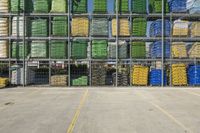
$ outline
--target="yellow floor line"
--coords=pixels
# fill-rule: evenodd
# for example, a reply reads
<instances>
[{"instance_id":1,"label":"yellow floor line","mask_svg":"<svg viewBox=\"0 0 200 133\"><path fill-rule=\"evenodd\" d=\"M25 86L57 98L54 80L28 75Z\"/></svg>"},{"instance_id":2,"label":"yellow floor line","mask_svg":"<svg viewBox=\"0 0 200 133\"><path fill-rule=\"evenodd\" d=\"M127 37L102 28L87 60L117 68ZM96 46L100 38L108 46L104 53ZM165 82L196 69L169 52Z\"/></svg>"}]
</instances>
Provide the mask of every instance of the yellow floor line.
<instances>
[{"instance_id":1,"label":"yellow floor line","mask_svg":"<svg viewBox=\"0 0 200 133\"><path fill-rule=\"evenodd\" d=\"M192 131L179 121L172 115L164 109L158 105L151 101L148 101L148 102L160 111L168 117L174 122L185 130L185 132L190 133L194 133ZM137 94L145 99L146 98L142 93L138 92L139 93L135 93Z\"/></svg>"},{"instance_id":2,"label":"yellow floor line","mask_svg":"<svg viewBox=\"0 0 200 133\"><path fill-rule=\"evenodd\" d=\"M80 103L78 107L72 120L68 128L67 133L72 133L77 121L80 114L80 112L88 96L88 89L87 89L82 97L80 101Z\"/></svg>"},{"instance_id":3,"label":"yellow floor line","mask_svg":"<svg viewBox=\"0 0 200 133\"><path fill-rule=\"evenodd\" d=\"M192 95L199 96L200 98L200 94L194 92L183 90L183 91Z\"/></svg>"}]
</instances>

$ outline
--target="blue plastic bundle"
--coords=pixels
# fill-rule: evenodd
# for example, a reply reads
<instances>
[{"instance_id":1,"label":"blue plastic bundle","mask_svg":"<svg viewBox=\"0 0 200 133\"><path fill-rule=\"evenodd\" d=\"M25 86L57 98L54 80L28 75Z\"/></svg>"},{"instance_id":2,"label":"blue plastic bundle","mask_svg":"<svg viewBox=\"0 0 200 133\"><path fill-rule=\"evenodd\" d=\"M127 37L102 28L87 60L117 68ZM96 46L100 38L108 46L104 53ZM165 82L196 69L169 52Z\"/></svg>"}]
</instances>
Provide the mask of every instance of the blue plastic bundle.
<instances>
[{"instance_id":1,"label":"blue plastic bundle","mask_svg":"<svg viewBox=\"0 0 200 133\"><path fill-rule=\"evenodd\" d=\"M200 65L190 65L188 69L188 79L189 85L200 85Z\"/></svg>"},{"instance_id":2,"label":"blue plastic bundle","mask_svg":"<svg viewBox=\"0 0 200 133\"><path fill-rule=\"evenodd\" d=\"M192 14L196 14L200 13L200 0L187 0L187 10L189 10L189 13Z\"/></svg>"},{"instance_id":3,"label":"blue plastic bundle","mask_svg":"<svg viewBox=\"0 0 200 133\"><path fill-rule=\"evenodd\" d=\"M186 6L187 0L168 0L171 13L172 12L186 12L187 10Z\"/></svg>"},{"instance_id":4,"label":"blue plastic bundle","mask_svg":"<svg viewBox=\"0 0 200 133\"><path fill-rule=\"evenodd\" d=\"M162 36L162 21L163 20L159 19L155 21L151 24L150 28L150 32L148 33L150 33L150 37L158 37ZM164 31L166 33L164 33L166 37L170 36L171 30L171 25L169 20L165 20L165 24Z\"/></svg>"},{"instance_id":5,"label":"blue plastic bundle","mask_svg":"<svg viewBox=\"0 0 200 133\"><path fill-rule=\"evenodd\" d=\"M162 56L162 41L159 41L152 43L150 47L150 52L151 58L161 58ZM164 44L164 49L165 53L164 57L167 58L171 57L170 56L170 43L167 41L165 41Z\"/></svg>"},{"instance_id":6,"label":"blue plastic bundle","mask_svg":"<svg viewBox=\"0 0 200 133\"><path fill-rule=\"evenodd\" d=\"M150 85L155 86L161 86L162 84L162 70L160 69L152 69L150 72L150 76L149 81L150 79ZM164 85L167 85L167 77L165 72L164 75Z\"/></svg>"}]
</instances>

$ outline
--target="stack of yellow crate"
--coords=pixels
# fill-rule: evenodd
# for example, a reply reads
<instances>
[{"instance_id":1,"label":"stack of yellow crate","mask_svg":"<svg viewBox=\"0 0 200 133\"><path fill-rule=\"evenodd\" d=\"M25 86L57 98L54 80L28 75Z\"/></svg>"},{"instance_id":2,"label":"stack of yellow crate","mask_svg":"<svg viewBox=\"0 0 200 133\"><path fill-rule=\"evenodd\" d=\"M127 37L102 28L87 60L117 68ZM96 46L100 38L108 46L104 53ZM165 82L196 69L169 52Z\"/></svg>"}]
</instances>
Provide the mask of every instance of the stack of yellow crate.
<instances>
[{"instance_id":1,"label":"stack of yellow crate","mask_svg":"<svg viewBox=\"0 0 200 133\"><path fill-rule=\"evenodd\" d=\"M189 30L189 22L188 21L176 20L175 22L174 20L173 32L173 36L188 36Z\"/></svg>"},{"instance_id":2,"label":"stack of yellow crate","mask_svg":"<svg viewBox=\"0 0 200 133\"><path fill-rule=\"evenodd\" d=\"M7 0L0 0L0 12L3 13L8 13L9 11L9 1Z\"/></svg>"},{"instance_id":3,"label":"stack of yellow crate","mask_svg":"<svg viewBox=\"0 0 200 133\"><path fill-rule=\"evenodd\" d=\"M9 29L8 31L9 28L8 27L8 18L0 18L0 36L8 36Z\"/></svg>"},{"instance_id":4,"label":"stack of yellow crate","mask_svg":"<svg viewBox=\"0 0 200 133\"><path fill-rule=\"evenodd\" d=\"M0 77L0 88L3 88L7 86L9 82L9 79L8 78L4 78Z\"/></svg>"},{"instance_id":5,"label":"stack of yellow crate","mask_svg":"<svg viewBox=\"0 0 200 133\"><path fill-rule=\"evenodd\" d=\"M130 36L129 23L128 19L124 18L120 18L119 21L119 36ZM116 19L112 19L112 36L116 36L117 34L117 28L116 30L117 26L116 28L117 24L117 20Z\"/></svg>"},{"instance_id":6,"label":"stack of yellow crate","mask_svg":"<svg viewBox=\"0 0 200 133\"><path fill-rule=\"evenodd\" d=\"M177 86L187 85L187 80L186 65L184 64L172 64L172 85Z\"/></svg>"},{"instance_id":7,"label":"stack of yellow crate","mask_svg":"<svg viewBox=\"0 0 200 133\"><path fill-rule=\"evenodd\" d=\"M194 37L199 37L200 35L200 22L193 22L191 26L191 36Z\"/></svg>"},{"instance_id":8,"label":"stack of yellow crate","mask_svg":"<svg viewBox=\"0 0 200 133\"><path fill-rule=\"evenodd\" d=\"M186 44L183 42L173 42L172 45L172 53L171 53L173 58L186 58L187 56Z\"/></svg>"},{"instance_id":9,"label":"stack of yellow crate","mask_svg":"<svg viewBox=\"0 0 200 133\"><path fill-rule=\"evenodd\" d=\"M0 58L7 58L8 56L8 41L6 40L0 40Z\"/></svg>"},{"instance_id":10,"label":"stack of yellow crate","mask_svg":"<svg viewBox=\"0 0 200 133\"><path fill-rule=\"evenodd\" d=\"M53 75L55 76L51 76L51 86L67 86L68 84L68 76L66 75Z\"/></svg>"},{"instance_id":11,"label":"stack of yellow crate","mask_svg":"<svg viewBox=\"0 0 200 133\"><path fill-rule=\"evenodd\" d=\"M89 22L88 18L84 17L80 17L78 18L73 18L72 21L72 33L71 31L72 36L87 37L89 32Z\"/></svg>"},{"instance_id":12,"label":"stack of yellow crate","mask_svg":"<svg viewBox=\"0 0 200 133\"><path fill-rule=\"evenodd\" d=\"M190 58L200 58L200 42L197 42L193 44L188 53Z\"/></svg>"},{"instance_id":13,"label":"stack of yellow crate","mask_svg":"<svg viewBox=\"0 0 200 133\"><path fill-rule=\"evenodd\" d=\"M132 79L132 84L135 85L147 86L148 84L148 78L149 68L146 66L139 65L135 65L133 66Z\"/></svg>"}]
</instances>

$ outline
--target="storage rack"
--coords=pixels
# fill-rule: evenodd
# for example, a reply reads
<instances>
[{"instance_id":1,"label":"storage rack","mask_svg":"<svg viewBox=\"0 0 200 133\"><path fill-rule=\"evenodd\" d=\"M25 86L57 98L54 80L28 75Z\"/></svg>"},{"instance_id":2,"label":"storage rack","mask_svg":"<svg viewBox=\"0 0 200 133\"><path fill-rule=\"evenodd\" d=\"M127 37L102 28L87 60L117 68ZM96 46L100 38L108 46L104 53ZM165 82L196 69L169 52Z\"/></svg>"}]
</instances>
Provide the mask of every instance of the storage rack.
<instances>
[{"instance_id":1,"label":"storage rack","mask_svg":"<svg viewBox=\"0 0 200 133\"><path fill-rule=\"evenodd\" d=\"M124 64L128 64L131 68L134 63L147 63L155 61L162 61L162 74L163 76L165 64L171 66L173 62L181 62L192 63L197 64L200 60L199 58L195 58L191 59L190 58L174 59L171 56L168 60L164 58L164 40L170 40L170 42L178 41L189 42L200 42L200 37L189 38L181 37L172 37L174 36L166 37L164 35L164 20L167 18L172 23L174 19L180 18L184 18L188 20L195 20L200 18L200 14L196 14L174 13L164 13L164 0L162 0L162 13L140 14L136 14L131 12L129 13L119 14L118 12L111 14L105 13L107 14L91 14L87 13L83 14L75 14L71 13L71 8L72 0L68 0L68 13L24 13L26 12L20 13L0 13L0 17L7 17L9 20L9 37L0 37L0 40L9 40L9 57L5 59L0 59L1 62L8 62L10 68L12 63L16 63L23 64L23 74L25 78L25 71L28 63L34 61L44 63L44 64L48 63L49 69L49 80L51 75L51 66L52 61L61 61L68 65L68 86L71 86L71 79L70 74L71 76L70 68L73 63L74 65L74 60L70 59L71 51L71 43L73 39L82 39L86 40L90 42L90 48L91 46L91 41L95 39L96 40L100 40L104 39L110 41L117 41L116 53L116 57L118 57L118 50L119 40L125 40L129 42L136 41L140 41L151 42L159 40L162 40L162 58L154 59L149 58L141 59L134 59L130 57L129 59L92 59L91 56L86 59L77 59L76 62L78 64L83 64L85 61L89 66L89 86L92 86L91 81L91 66L93 62L105 62L113 64L118 68L119 65ZM57 16L64 16L68 17L68 36L64 37L57 37L51 36L50 32L48 37L26 37L24 33L21 37L15 37L11 36L11 21L14 16L20 17L19 16L23 17L23 23L25 26L25 21L27 17L44 17L49 19L49 32L51 29L51 18ZM15 59L11 58L11 40L23 41L23 47L25 50L25 42L32 40L46 40L50 42L53 40L68 40L68 59L52 59L49 52L49 57L45 59L40 58L36 59L27 59L24 54L23 59ZM88 17L90 21L94 17L106 17L110 19L115 17L117 20L117 24L116 29L117 33L116 37L93 37L89 36L87 37L72 37L70 33L71 31L71 21L70 23L71 18L76 16L77 17ZM162 37L133 37L132 35L129 37L119 37L119 18L130 18L131 22L134 17L139 17L143 16L149 20L154 20L160 18L162 19ZM116 86L118 86L117 82L118 76L118 69L116 69ZM162 87L164 85L164 80L162 75ZM9 70L9 79L11 79L11 74ZM170 86L172 86L171 81L171 75L170 78ZM117 5L119 0L116 0ZM118 10L118 5L115 9ZM23 30L25 34L25 27ZM26 6L24 1L24 7ZM129 86L132 86L131 82ZM50 47L49 50L50 53ZM130 72L131 75L131 69ZM25 84L22 85L25 86Z\"/></svg>"}]
</instances>

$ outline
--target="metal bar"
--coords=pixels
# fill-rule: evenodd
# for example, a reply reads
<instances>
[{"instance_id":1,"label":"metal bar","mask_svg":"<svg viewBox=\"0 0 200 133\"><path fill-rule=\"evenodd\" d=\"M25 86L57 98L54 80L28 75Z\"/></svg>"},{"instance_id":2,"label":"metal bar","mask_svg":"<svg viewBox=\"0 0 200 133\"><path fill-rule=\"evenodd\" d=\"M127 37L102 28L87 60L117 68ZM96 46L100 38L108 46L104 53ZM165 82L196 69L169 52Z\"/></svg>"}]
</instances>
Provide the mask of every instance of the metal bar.
<instances>
[{"instance_id":1,"label":"metal bar","mask_svg":"<svg viewBox=\"0 0 200 133\"><path fill-rule=\"evenodd\" d=\"M119 31L120 25L119 27L120 21L119 23L120 19L119 21L119 15L118 10L119 0L116 0L116 8L115 6L116 10L116 34L117 32L116 37L116 88L118 85L118 53L119 39Z\"/></svg>"},{"instance_id":2,"label":"metal bar","mask_svg":"<svg viewBox=\"0 0 200 133\"><path fill-rule=\"evenodd\" d=\"M49 53L48 51L49 55L49 86L51 83L51 68L52 70L51 66L52 68L51 64L52 66L51 61L51 14L49 14L49 18L47 19L49 19L48 23L49 29L49 43L48 41L49 47L48 46Z\"/></svg>"},{"instance_id":3,"label":"metal bar","mask_svg":"<svg viewBox=\"0 0 200 133\"><path fill-rule=\"evenodd\" d=\"M11 83L11 68L10 70L11 66L11 59L10 61L11 57L11 47L12 49L11 45L12 47L11 40L9 37L9 45L8 43L9 47L9 59L8 57L9 63L9 80L10 82L8 83ZM9 35L10 37L12 33L11 29L12 25L12 19L10 15L9 16Z\"/></svg>"},{"instance_id":4,"label":"metal bar","mask_svg":"<svg viewBox=\"0 0 200 133\"><path fill-rule=\"evenodd\" d=\"M170 55L170 82L169 86L172 86L172 69L171 66L172 68L172 63L171 58L172 60L172 55L171 53ZM170 39L170 50L172 54L172 30L171 30ZM173 28L172 17L172 15L170 15L170 17L171 29Z\"/></svg>"},{"instance_id":5,"label":"metal bar","mask_svg":"<svg viewBox=\"0 0 200 133\"><path fill-rule=\"evenodd\" d=\"M162 0L162 64L161 62L162 66L162 84L161 85L163 88L164 84L164 60L165 52L164 43L164 39L165 33L164 35L165 30L164 32L164 25L165 27L164 22L165 24L164 15L164 0Z\"/></svg>"},{"instance_id":6,"label":"metal bar","mask_svg":"<svg viewBox=\"0 0 200 133\"><path fill-rule=\"evenodd\" d=\"M26 80L25 82L26 77L26 73L24 72L26 72L26 68L25 55L25 38L26 34L25 36L26 30L26 25L25 27L26 23L26 17L25 13L26 9L25 11L26 7L25 9L26 4L26 0L24 0L24 4L23 7L24 5L23 14L23 52L24 50L23 55L23 87L25 87L26 82L25 84Z\"/></svg>"},{"instance_id":7,"label":"metal bar","mask_svg":"<svg viewBox=\"0 0 200 133\"><path fill-rule=\"evenodd\" d=\"M67 36L68 42L68 84L69 88L71 85L70 81L71 83L71 71L70 73L71 68L70 70L71 66L70 67L71 63L70 65L71 61L70 63L71 49L71 43L70 39L71 33L70 35L71 30L69 29L71 29L71 25L70 20L71 22L70 18L71 20L71 0L68 0L68 38Z\"/></svg>"}]
</instances>

